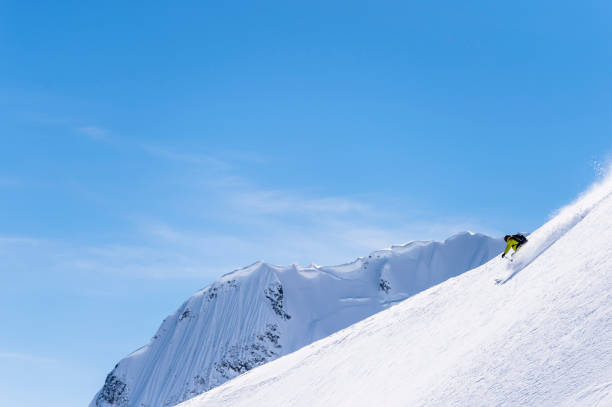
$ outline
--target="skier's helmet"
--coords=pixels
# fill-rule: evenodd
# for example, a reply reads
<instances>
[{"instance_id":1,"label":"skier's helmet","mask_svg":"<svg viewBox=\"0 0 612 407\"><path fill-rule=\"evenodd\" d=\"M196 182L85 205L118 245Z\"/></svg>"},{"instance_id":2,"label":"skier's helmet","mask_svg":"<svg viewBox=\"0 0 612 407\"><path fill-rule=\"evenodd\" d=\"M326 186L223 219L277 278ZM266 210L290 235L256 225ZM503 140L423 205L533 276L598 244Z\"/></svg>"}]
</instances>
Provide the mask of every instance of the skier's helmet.
<instances>
[{"instance_id":1,"label":"skier's helmet","mask_svg":"<svg viewBox=\"0 0 612 407\"><path fill-rule=\"evenodd\" d=\"M509 235L505 235L504 240L505 241L507 242L508 240L511 236Z\"/></svg>"}]
</instances>

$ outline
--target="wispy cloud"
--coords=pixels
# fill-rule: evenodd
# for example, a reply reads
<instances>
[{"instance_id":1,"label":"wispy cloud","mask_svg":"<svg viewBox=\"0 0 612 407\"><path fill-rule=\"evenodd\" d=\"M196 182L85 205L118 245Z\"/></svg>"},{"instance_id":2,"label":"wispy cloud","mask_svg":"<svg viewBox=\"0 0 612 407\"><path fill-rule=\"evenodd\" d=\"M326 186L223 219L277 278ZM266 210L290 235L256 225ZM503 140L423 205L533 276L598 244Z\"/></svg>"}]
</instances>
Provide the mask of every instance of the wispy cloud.
<instances>
[{"instance_id":1,"label":"wispy cloud","mask_svg":"<svg viewBox=\"0 0 612 407\"><path fill-rule=\"evenodd\" d=\"M76 128L77 132L86 136L93 140L124 147L130 148L135 151L143 152L149 155L189 165L205 166L223 172L231 171L232 166L228 160L221 159L217 156L191 152L185 152L153 144L130 141L130 139L121 137L113 134L105 128L98 126L90 125ZM249 160L254 162L258 159L258 155L240 151L227 151L224 153L234 159Z\"/></svg>"},{"instance_id":2,"label":"wispy cloud","mask_svg":"<svg viewBox=\"0 0 612 407\"><path fill-rule=\"evenodd\" d=\"M225 159L232 162L245 162L250 163L261 164L265 163L267 159L262 153L253 151L239 150L236 149L232 150L224 149L226 150L221 150L217 153Z\"/></svg>"},{"instance_id":3,"label":"wispy cloud","mask_svg":"<svg viewBox=\"0 0 612 407\"><path fill-rule=\"evenodd\" d=\"M7 360L15 360L24 362L28 362L38 364L52 364L57 362L53 358L42 357L35 355L25 353L9 352L0 352L0 360L4 359Z\"/></svg>"},{"instance_id":4,"label":"wispy cloud","mask_svg":"<svg viewBox=\"0 0 612 407\"><path fill-rule=\"evenodd\" d=\"M0 187L12 187L17 186L21 184L21 182L19 179L12 177L0 177Z\"/></svg>"},{"instance_id":5,"label":"wispy cloud","mask_svg":"<svg viewBox=\"0 0 612 407\"><path fill-rule=\"evenodd\" d=\"M157 146L146 144L139 146L146 152L152 155L171 160L182 162L188 164L203 165L215 167L216 169L223 170L231 170L231 165L227 162L214 156L199 154L179 152Z\"/></svg>"},{"instance_id":6,"label":"wispy cloud","mask_svg":"<svg viewBox=\"0 0 612 407\"><path fill-rule=\"evenodd\" d=\"M354 212L364 212L372 210L369 206L363 203L343 197L312 197L295 191L283 190L250 189L245 190L242 188L231 191L228 196L232 204L246 209L268 214L281 213L299 213L308 214L314 216L324 213L331 214L344 214Z\"/></svg>"},{"instance_id":7,"label":"wispy cloud","mask_svg":"<svg viewBox=\"0 0 612 407\"><path fill-rule=\"evenodd\" d=\"M8 236L0 236L0 254L6 255L13 254L17 257L18 250L21 255L23 250L31 250L41 246L45 242L42 240L29 237L15 236ZM6 259L3 263L7 263Z\"/></svg>"},{"instance_id":8,"label":"wispy cloud","mask_svg":"<svg viewBox=\"0 0 612 407\"><path fill-rule=\"evenodd\" d=\"M209 257L221 245L229 248L236 242L229 238L218 241L214 238L195 240L189 238L190 244L185 236L174 244L161 244L153 239L146 239L139 245L115 243L111 244L87 245L59 240L4 236L0 238L0 257L4 258L0 265L0 273L30 273L34 272L57 273L65 276L90 274L100 276L104 274L111 276L120 276L132 278L182 278L186 277L211 278L228 270L223 268L214 268L220 264ZM210 247L212 250L200 250L200 244ZM231 259L231 253L229 249L223 255Z\"/></svg>"},{"instance_id":9,"label":"wispy cloud","mask_svg":"<svg viewBox=\"0 0 612 407\"><path fill-rule=\"evenodd\" d=\"M91 125L77 128L78 132L92 139L99 141L109 141L110 132L103 128L96 126Z\"/></svg>"},{"instance_id":10,"label":"wispy cloud","mask_svg":"<svg viewBox=\"0 0 612 407\"><path fill-rule=\"evenodd\" d=\"M77 248L55 265L55 269L65 271L93 273L105 273L113 275L121 275L127 277L140 277L157 278L207 276L207 267L198 263L196 259L182 253L174 248L166 249L155 246L136 246L113 244L115 245L104 245L93 247L83 247Z\"/></svg>"}]
</instances>

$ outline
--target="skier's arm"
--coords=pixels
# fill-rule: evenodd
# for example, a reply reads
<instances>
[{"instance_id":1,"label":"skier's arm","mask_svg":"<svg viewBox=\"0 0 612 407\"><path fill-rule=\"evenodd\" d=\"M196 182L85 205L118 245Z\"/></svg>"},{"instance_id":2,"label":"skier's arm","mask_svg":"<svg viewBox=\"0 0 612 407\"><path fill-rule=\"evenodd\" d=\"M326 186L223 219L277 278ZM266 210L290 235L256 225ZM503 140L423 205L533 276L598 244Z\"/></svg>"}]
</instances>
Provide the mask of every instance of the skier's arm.
<instances>
[{"instance_id":1,"label":"skier's arm","mask_svg":"<svg viewBox=\"0 0 612 407\"><path fill-rule=\"evenodd\" d=\"M508 239L507 245L502 255L502 259L507 254L510 249L512 245L511 239Z\"/></svg>"}]
</instances>

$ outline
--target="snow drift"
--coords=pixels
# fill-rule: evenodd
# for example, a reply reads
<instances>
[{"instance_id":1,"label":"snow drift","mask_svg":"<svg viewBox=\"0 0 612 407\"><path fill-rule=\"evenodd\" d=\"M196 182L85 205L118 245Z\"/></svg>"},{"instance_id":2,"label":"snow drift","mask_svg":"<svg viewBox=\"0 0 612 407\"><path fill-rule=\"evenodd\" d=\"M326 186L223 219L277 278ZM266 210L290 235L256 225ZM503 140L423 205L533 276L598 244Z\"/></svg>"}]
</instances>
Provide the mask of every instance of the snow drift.
<instances>
[{"instance_id":1,"label":"snow drift","mask_svg":"<svg viewBox=\"0 0 612 407\"><path fill-rule=\"evenodd\" d=\"M612 179L606 179L529 236L529 243L517 253L512 263L497 257L486 264L418 294L392 307L293 353L266 364L184 403L180 407L253 406L333 407L350 406L612 406ZM496 286L494 278L501 278L504 283Z\"/></svg>"},{"instance_id":2,"label":"snow drift","mask_svg":"<svg viewBox=\"0 0 612 407\"><path fill-rule=\"evenodd\" d=\"M91 402L90 407L150 407L171 406L217 386L247 371L300 348L376 313L423 290L484 263L500 252L504 246L503 240L466 232L454 236L443 242L415 242L375 252L351 263L332 267L280 267L260 262L225 275L193 296L165 320L149 344L120 361L107 378L105 384Z\"/></svg>"}]
</instances>

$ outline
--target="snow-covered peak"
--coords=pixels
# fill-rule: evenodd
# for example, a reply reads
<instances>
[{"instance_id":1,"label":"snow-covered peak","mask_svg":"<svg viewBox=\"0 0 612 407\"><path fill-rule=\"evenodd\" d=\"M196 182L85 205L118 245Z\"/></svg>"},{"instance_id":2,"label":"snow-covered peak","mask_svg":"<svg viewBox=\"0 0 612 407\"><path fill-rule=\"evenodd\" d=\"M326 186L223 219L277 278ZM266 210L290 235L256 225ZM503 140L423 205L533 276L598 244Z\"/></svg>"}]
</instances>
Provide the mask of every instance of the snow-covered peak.
<instances>
[{"instance_id":1,"label":"snow-covered peak","mask_svg":"<svg viewBox=\"0 0 612 407\"><path fill-rule=\"evenodd\" d=\"M185 403L180 407L263 406L319 407L423 406L612 406L612 178L592 190L529 236L529 241L512 259L496 257L484 265L422 292L395 306L286 356L273 361Z\"/></svg>"},{"instance_id":2,"label":"snow-covered peak","mask_svg":"<svg viewBox=\"0 0 612 407\"><path fill-rule=\"evenodd\" d=\"M150 343L122 360L108 376L105 385L92 401L91 407L140 407L171 406L217 386L247 371L300 348L372 315L416 293L484 263L500 252L504 245L503 240L469 232L455 235L443 242L420 241L377 251L348 263L335 266L277 266L261 261L226 274L188 299L176 312L165 319Z\"/></svg>"}]
</instances>

